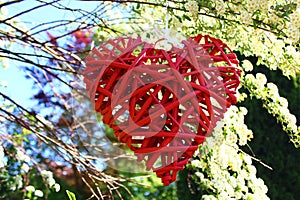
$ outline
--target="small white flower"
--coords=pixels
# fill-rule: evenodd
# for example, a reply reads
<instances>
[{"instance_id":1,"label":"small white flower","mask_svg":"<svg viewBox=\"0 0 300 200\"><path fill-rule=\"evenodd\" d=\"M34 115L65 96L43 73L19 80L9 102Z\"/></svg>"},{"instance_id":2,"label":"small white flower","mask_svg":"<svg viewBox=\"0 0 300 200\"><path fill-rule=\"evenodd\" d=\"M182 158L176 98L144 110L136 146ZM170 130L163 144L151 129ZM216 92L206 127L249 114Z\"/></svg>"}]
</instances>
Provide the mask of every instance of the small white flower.
<instances>
[{"instance_id":1,"label":"small white flower","mask_svg":"<svg viewBox=\"0 0 300 200\"><path fill-rule=\"evenodd\" d=\"M199 172L195 172L195 175L200 178L200 181L203 181L204 177L203 173Z\"/></svg>"},{"instance_id":2,"label":"small white flower","mask_svg":"<svg viewBox=\"0 0 300 200\"><path fill-rule=\"evenodd\" d=\"M226 141L230 143L231 144L236 143L238 139L237 135L235 133L231 132L229 132L226 137Z\"/></svg>"},{"instance_id":3,"label":"small white flower","mask_svg":"<svg viewBox=\"0 0 300 200\"><path fill-rule=\"evenodd\" d=\"M243 93L237 92L236 95L238 102L242 102L243 101L247 98L247 94L245 93Z\"/></svg>"},{"instance_id":4,"label":"small white flower","mask_svg":"<svg viewBox=\"0 0 300 200\"><path fill-rule=\"evenodd\" d=\"M235 177L231 176L229 178L229 182L232 187L235 188L237 187L237 181Z\"/></svg>"},{"instance_id":5,"label":"small white flower","mask_svg":"<svg viewBox=\"0 0 300 200\"><path fill-rule=\"evenodd\" d=\"M278 100L278 102L282 107L287 108L288 107L288 103L287 99L286 99L282 97L278 97L277 102Z\"/></svg>"},{"instance_id":6,"label":"small white flower","mask_svg":"<svg viewBox=\"0 0 300 200\"><path fill-rule=\"evenodd\" d=\"M244 162L248 164L248 165L252 164L252 160L250 156L247 154L242 154L243 156Z\"/></svg>"},{"instance_id":7,"label":"small white flower","mask_svg":"<svg viewBox=\"0 0 300 200\"><path fill-rule=\"evenodd\" d=\"M245 71L252 71L253 70L253 66L251 62L248 60L243 60L242 63L242 67L243 67Z\"/></svg>"},{"instance_id":8,"label":"small white flower","mask_svg":"<svg viewBox=\"0 0 300 200\"><path fill-rule=\"evenodd\" d=\"M30 191L34 192L35 190L34 186L30 185L28 185L27 187L26 185L26 189L25 187L26 191Z\"/></svg>"},{"instance_id":9,"label":"small white flower","mask_svg":"<svg viewBox=\"0 0 300 200\"><path fill-rule=\"evenodd\" d=\"M15 177L16 189L18 189L22 188L23 184L23 179L21 175L18 175Z\"/></svg>"},{"instance_id":10,"label":"small white flower","mask_svg":"<svg viewBox=\"0 0 300 200\"><path fill-rule=\"evenodd\" d=\"M54 188L56 192L59 192L60 190L60 185L57 183L55 183Z\"/></svg>"},{"instance_id":11,"label":"small white flower","mask_svg":"<svg viewBox=\"0 0 300 200\"><path fill-rule=\"evenodd\" d=\"M246 82L253 82L255 79L255 77L251 74L247 74L245 77Z\"/></svg>"},{"instance_id":12,"label":"small white flower","mask_svg":"<svg viewBox=\"0 0 300 200\"><path fill-rule=\"evenodd\" d=\"M293 115L291 114L287 116L286 115L286 119L288 123L292 124L296 124L297 122L297 118Z\"/></svg>"},{"instance_id":13,"label":"small white flower","mask_svg":"<svg viewBox=\"0 0 300 200\"><path fill-rule=\"evenodd\" d=\"M31 159L30 158L29 156L25 154L24 158L24 162L29 163Z\"/></svg>"},{"instance_id":14,"label":"small white flower","mask_svg":"<svg viewBox=\"0 0 300 200\"><path fill-rule=\"evenodd\" d=\"M270 95L275 96L279 95L278 94L278 90L277 86L273 83L269 82L271 83L267 83L267 87L269 90Z\"/></svg>"},{"instance_id":15,"label":"small white flower","mask_svg":"<svg viewBox=\"0 0 300 200\"><path fill-rule=\"evenodd\" d=\"M41 173L42 176L48 178L49 177L53 177L53 173L50 171L46 170L42 170Z\"/></svg>"},{"instance_id":16,"label":"small white flower","mask_svg":"<svg viewBox=\"0 0 300 200\"><path fill-rule=\"evenodd\" d=\"M17 150L16 156L17 160L22 161L29 163L30 161L30 157L23 152L22 150L18 149Z\"/></svg>"},{"instance_id":17,"label":"small white flower","mask_svg":"<svg viewBox=\"0 0 300 200\"><path fill-rule=\"evenodd\" d=\"M17 148L16 159L20 161L24 161L25 157L25 154L22 152L24 151L22 151L18 149Z\"/></svg>"},{"instance_id":18,"label":"small white flower","mask_svg":"<svg viewBox=\"0 0 300 200\"><path fill-rule=\"evenodd\" d=\"M247 115L248 111L245 107L241 107L238 109L240 109L243 115Z\"/></svg>"},{"instance_id":19,"label":"small white flower","mask_svg":"<svg viewBox=\"0 0 300 200\"><path fill-rule=\"evenodd\" d=\"M267 82L267 79L265 75L261 73L257 73L256 76L256 78L260 86L264 86Z\"/></svg>"},{"instance_id":20,"label":"small white flower","mask_svg":"<svg viewBox=\"0 0 300 200\"><path fill-rule=\"evenodd\" d=\"M51 186L55 185L55 181L54 178L49 178L47 181L50 187L53 187Z\"/></svg>"},{"instance_id":21,"label":"small white flower","mask_svg":"<svg viewBox=\"0 0 300 200\"><path fill-rule=\"evenodd\" d=\"M253 165L250 165L248 168L250 174L256 175L257 170L256 169Z\"/></svg>"},{"instance_id":22,"label":"small white flower","mask_svg":"<svg viewBox=\"0 0 300 200\"><path fill-rule=\"evenodd\" d=\"M191 162L191 166L192 165L197 168L201 168L201 162L198 160L192 160Z\"/></svg>"},{"instance_id":23,"label":"small white flower","mask_svg":"<svg viewBox=\"0 0 300 200\"><path fill-rule=\"evenodd\" d=\"M36 190L34 193L35 196L39 197L43 197L43 192L40 190Z\"/></svg>"},{"instance_id":24,"label":"small white flower","mask_svg":"<svg viewBox=\"0 0 300 200\"><path fill-rule=\"evenodd\" d=\"M27 165L29 164L23 163L21 167L21 171L22 169L26 174L29 170L31 168Z\"/></svg>"}]
</instances>

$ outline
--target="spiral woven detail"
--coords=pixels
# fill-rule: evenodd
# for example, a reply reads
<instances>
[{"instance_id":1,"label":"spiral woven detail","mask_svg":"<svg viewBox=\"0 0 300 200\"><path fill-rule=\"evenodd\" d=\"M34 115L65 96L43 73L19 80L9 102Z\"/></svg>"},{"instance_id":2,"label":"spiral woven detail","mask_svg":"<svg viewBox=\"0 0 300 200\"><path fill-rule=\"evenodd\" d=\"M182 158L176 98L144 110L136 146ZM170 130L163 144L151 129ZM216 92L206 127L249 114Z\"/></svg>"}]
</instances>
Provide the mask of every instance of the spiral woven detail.
<instances>
[{"instance_id":1,"label":"spiral woven detail","mask_svg":"<svg viewBox=\"0 0 300 200\"><path fill-rule=\"evenodd\" d=\"M238 61L235 54L221 40L208 36L198 35L182 42L183 48L174 47L169 51L155 48L155 44L151 44L143 41L139 38L119 38L108 41L93 49L91 53L86 59L86 69L84 73L84 80L88 93L95 105L95 110L103 115L103 122L107 124L115 131L115 135L121 143L125 143L137 156L138 161L145 161L147 171L151 169L161 178L164 185L168 185L175 180L177 172L183 169L198 147L212 131L218 120L222 119L224 113L230 105L236 103L236 90L240 82L239 78L241 72L238 68Z\"/></svg>"}]
</instances>

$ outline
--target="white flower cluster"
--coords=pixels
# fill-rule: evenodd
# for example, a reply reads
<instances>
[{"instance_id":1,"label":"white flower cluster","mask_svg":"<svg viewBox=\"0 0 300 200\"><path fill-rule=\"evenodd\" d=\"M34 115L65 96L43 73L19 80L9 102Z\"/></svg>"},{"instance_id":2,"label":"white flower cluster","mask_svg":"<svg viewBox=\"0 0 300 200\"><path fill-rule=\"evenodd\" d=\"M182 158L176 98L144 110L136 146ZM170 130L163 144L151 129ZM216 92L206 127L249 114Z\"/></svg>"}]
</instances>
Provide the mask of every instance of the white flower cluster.
<instances>
[{"instance_id":1,"label":"white flower cluster","mask_svg":"<svg viewBox=\"0 0 300 200\"><path fill-rule=\"evenodd\" d=\"M261 33L261 39L257 42L263 47L259 48L262 50L257 49L257 48L253 50L254 54L259 57L259 62L266 65L267 67L268 65L270 69L276 69L277 67L282 70L283 74L288 77L291 76L295 77L296 73L300 71L300 52L296 50L295 46L287 45L286 46L286 42L282 40L275 38L277 37L273 34L264 32L265 33ZM252 41L253 45L255 44Z\"/></svg>"},{"instance_id":2,"label":"white flower cluster","mask_svg":"<svg viewBox=\"0 0 300 200\"><path fill-rule=\"evenodd\" d=\"M216 0L214 1L215 5L215 8L218 14L223 15L225 13L226 9L226 5L224 1L222 0Z\"/></svg>"},{"instance_id":3,"label":"white flower cluster","mask_svg":"<svg viewBox=\"0 0 300 200\"><path fill-rule=\"evenodd\" d=\"M31 185L29 185L25 187L25 200L36 199L39 197L42 198L44 196L44 192L43 191L38 189ZM44 171L41 171L41 175L47 182L48 186L56 192L58 192L60 189L60 185L57 183L55 183L52 172L46 170L42 170Z\"/></svg>"},{"instance_id":4,"label":"white flower cluster","mask_svg":"<svg viewBox=\"0 0 300 200\"><path fill-rule=\"evenodd\" d=\"M245 24L253 24L253 19L255 19L256 23L259 21L263 22L268 25L270 25L278 29L279 30L281 30L287 27L286 25L288 21L288 20L282 17L282 13L275 9L276 5L280 5L282 6L288 2L272 0L246 0L243 2L238 1L238 3L234 0L232 0L230 4L230 0L228 4L232 11L241 14L238 16L240 21ZM291 25L289 29L291 34L292 30L299 29L299 26L297 26L297 22L293 22L298 20L298 15L295 13L290 16L291 20L291 22L289 22ZM297 30L297 31L292 33L295 33L299 32L299 30ZM299 38L298 36L297 41ZM293 37L295 36L294 34Z\"/></svg>"},{"instance_id":5,"label":"white flower cluster","mask_svg":"<svg viewBox=\"0 0 300 200\"><path fill-rule=\"evenodd\" d=\"M300 70L300 53L295 47L291 45L286 45L289 39L285 40L279 39L272 33L264 31L260 29L255 29L252 27L247 27L239 25L235 26L226 26L225 26L231 34L229 35L225 35L222 30L213 32L216 36L222 38L230 46L237 50L239 50L246 56L255 55L258 59L257 65L263 64L272 70L276 70L278 68L282 71L284 75L288 77L290 76L295 77ZM253 69L250 65L244 65L249 72Z\"/></svg>"},{"instance_id":6,"label":"white flower cluster","mask_svg":"<svg viewBox=\"0 0 300 200\"><path fill-rule=\"evenodd\" d=\"M8 174L7 165L7 158L4 151L4 147L2 142L0 142L0 176L5 179L4 183L10 190L14 191L23 187L23 179L21 174L17 174L13 176L10 177L6 174ZM25 160L29 161L28 160L28 158L21 153L23 152L17 149L16 158L19 159L19 158L23 159L21 162Z\"/></svg>"},{"instance_id":7,"label":"white flower cluster","mask_svg":"<svg viewBox=\"0 0 300 200\"><path fill-rule=\"evenodd\" d=\"M199 8L198 3L196 0L188 0L186 4L185 3L185 7L190 13L193 17L197 17L198 16L198 12Z\"/></svg>"},{"instance_id":8,"label":"white flower cluster","mask_svg":"<svg viewBox=\"0 0 300 200\"><path fill-rule=\"evenodd\" d=\"M17 148L16 158L21 164L22 162L21 169L22 171L26 173L28 172L30 168L29 165L30 161L30 157L23 152L24 151L19 148Z\"/></svg>"},{"instance_id":9,"label":"white flower cluster","mask_svg":"<svg viewBox=\"0 0 300 200\"><path fill-rule=\"evenodd\" d=\"M37 189L33 186L31 185L29 185L25 187L26 192L25 196L28 197L24 200L37 199L36 197L43 197L44 194L43 191Z\"/></svg>"},{"instance_id":10,"label":"white flower cluster","mask_svg":"<svg viewBox=\"0 0 300 200\"><path fill-rule=\"evenodd\" d=\"M269 0L246 0L245 3L246 7L249 13L250 11L251 13L255 11L260 10L266 13L268 12L269 8L269 2L270 4Z\"/></svg>"},{"instance_id":11,"label":"white flower cluster","mask_svg":"<svg viewBox=\"0 0 300 200\"><path fill-rule=\"evenodd\" d=\"M23 187L23 178L21 174L16 174L18 175L15 175L13 179L8 183L9 185L10 190L13 191L20 189Z\"/></svg>"},{"instance_id":12,"label":"white flower cluster","mask_svg":"<svg viewBox=\"0 0 300 200\"><path fill-rule=\"evenodd\" d=\"M293 13L289 15L289 20L279 16L283 15L279 13L273 8L277 5L283 5L289 2L270 0L245 0L245 6L242 4L234 4L230 6L235 12L240 13L239 18L240 21L245 24L253 24L253 19L261 21L268 25L275 26L279 30L283 30L288 38L289 42L295 43L299 42L300 34L300 6L299 2L293 2L297 4L297 9Z\"/></svg>"},{"instance_id":13,"label":"white flower cluster","mask_svg":"<svg viewBox=\"0 0 300 200\"><path fill-rule=\"evenodd\" d=\"M298 9L288 17L290 17L290 22L288 27L286 31L287 36L289 37L292 42L298 42L300 39L300 7L298 7Z\"/></svg>"},{"instance_id":14,"label":"white flower cluster","mask_svg":"<svg viewBox=\"0 0 300 200\"><path fill-rule=\"evenodd\" d=\"M247 74L244 79L243 83L250 93L257 98L262 100L263 106L267 109L269 113L276 117L283 127L283 130L288 133L292 142L294 143L295 147L300 147L300 127L297 127L297 120L295 116L291 114L288 108L288 101L284 98L279 95L277 86L272 83L267 83L267 79L264 74L258 73L255 78L252 74Z\"/></svg>"},{"instance_id":15,"label":"white flower cluster","mask_svg":"<svg viewBox=\"0 0 300 200\"><path fill-rule=\"evenodd\" d=\"M41 176L45 179L50 188L53 188L57 193L60 189L60 185L57 183L56 182L53 176L53 173L51 171L43 170L41 172Z\"/></svg>"},{"instance_id":16,"label":"white flower cluster","mask_svg":"<svg viewBox=\"0 0 300 200\"><path fill-rule=\"evenodd\" d=\"M253 66L251 62L248 60L243 60L242 63L242 68L245 70L243 71L249 72L247 71L252 71L253 70Z\"/></svg>"},{"instance_id":17,"label":"white flower cluster","mask_svg":"<svg viewBox=\"0 0 300 200\"><path fill-rule=\"evenodd\" d=\"M194 176L196 182L200 184L205 194L202 199L253 199L269 199L266 194L268 190L262 179L256 177L256 169L252 164L252 160L249 155L239 150L239 145L245 145L253 136L252 131L248 129L244 122L244 117L247 112L246 108L241 107L231 106L225 114L224 120L218 123L212 134L200 147L198 155L198 158L191 161L191 165L196 172Z\"/></svg>"},{"instance_id":18,"label":"white flower cluster","mask_svg":"<svg viewBox=\"0 0 300 200\"><path fill-rule=\"evenodd\" d=\"M23 186L23 178L24 174L28 172L30 168L30 166L31 158L26 154L24 150L19 147L15 148L16 150L15 154L13 155L14 157L14 161L21 164L20 169L17 174L12 176L8 176L7 159L12 159L7 157L4 152L4 148L3 143L0 142L0 176L5 177L5 179L7 179L6 183L5 183L11 191L20 190ZM47 183L49 187L50 188L57 193L60 189L60 185L54 180L52 172L44 170L42 172L41 170L41 175ZM34 186L29 185L25 187L26 191L25 196L30 199L36 199L32 197L34 196L39 197L43 197L43 192L40 190L34 188Z\"/></svg>"}]
</instances>

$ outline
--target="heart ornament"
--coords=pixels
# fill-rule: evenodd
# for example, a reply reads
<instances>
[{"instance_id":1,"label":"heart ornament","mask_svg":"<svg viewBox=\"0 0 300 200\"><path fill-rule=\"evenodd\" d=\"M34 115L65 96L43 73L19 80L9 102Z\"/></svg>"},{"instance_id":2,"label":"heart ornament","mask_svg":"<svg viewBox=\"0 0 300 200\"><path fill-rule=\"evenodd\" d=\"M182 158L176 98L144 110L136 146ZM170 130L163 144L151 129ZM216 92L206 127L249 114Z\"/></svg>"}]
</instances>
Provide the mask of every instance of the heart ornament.
<instances>
[{"instance_id":1,"label":"heart ornament","mask_svg":"<svg viewBox=\"0 0 300 200\"><path fill-rule=\"evenodd\" d=\"M145 161L146 169L152 170L161 178L164 185L168 185L176 180L177 171L182 170L199 146L212 131L216 124L223 116L229 106L236 103L236 90L240 82L241 71L238 67L238 61L236 56L225 43L218 39L205 35L198 35L182 41L182 47L173 47L169 50L156 48L158 41L154 43L144 42L141 38L123 37L106 41L98 47L93 49L86 59L86 68L84 72L84 81L89 95L94 105L95 110L103 116L103 122L110 126L113 130L120 143L125 143L134 153L139 161Z\"/></svg>"}]
</instances>

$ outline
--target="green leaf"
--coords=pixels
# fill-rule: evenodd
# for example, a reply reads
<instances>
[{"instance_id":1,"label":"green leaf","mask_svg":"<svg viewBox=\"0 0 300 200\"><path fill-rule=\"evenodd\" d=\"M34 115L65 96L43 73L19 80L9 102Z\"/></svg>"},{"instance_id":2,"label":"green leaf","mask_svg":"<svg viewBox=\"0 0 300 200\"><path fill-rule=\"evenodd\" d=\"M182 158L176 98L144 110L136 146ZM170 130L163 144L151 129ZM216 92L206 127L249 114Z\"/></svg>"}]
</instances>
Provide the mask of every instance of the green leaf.
<instances>
[{"instance_id":1,"label":"green leaf","mask_svg":"<svg viewBox=\"0 0 300 200\"><path fill-rule=\"evenodd\" d=\"M76 197L74 193L69 191L70 190L66 190L66 192L69 198L69 200L76 200Z\"/></svg>"},{"instance_id":2,"label":"green leaf","mask_svg":"<svg viewBox=\"0 0 300 200\"><path fill-rule=\"evenodd\" d=\"M133 9L132 11L140 15L141 15L141 10L137 10Z\"/></svg>"},{"instance_id":3,"label":"green leaf","mask_svg":"<svg viewBox=\"0 0 300 200\"><path fill-rule=\"evenodd\" d=\"M183 18L189 20L187 21L191 21L191 19L188 15L184 14L183 13Z\"/></svg>"},{"instance_id":4,"label":"green leaf","mask_svg":"<svg viewBox=\"0 0 300 200\"><path fill-rule=\"evenodd\" d=\"M180 17L176 15L173 15L180 21L178 22L182 23L182 21L181 17Z\"/></svg>"}]
</instances>

